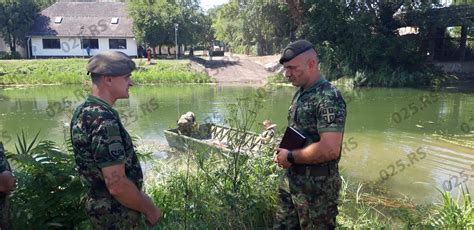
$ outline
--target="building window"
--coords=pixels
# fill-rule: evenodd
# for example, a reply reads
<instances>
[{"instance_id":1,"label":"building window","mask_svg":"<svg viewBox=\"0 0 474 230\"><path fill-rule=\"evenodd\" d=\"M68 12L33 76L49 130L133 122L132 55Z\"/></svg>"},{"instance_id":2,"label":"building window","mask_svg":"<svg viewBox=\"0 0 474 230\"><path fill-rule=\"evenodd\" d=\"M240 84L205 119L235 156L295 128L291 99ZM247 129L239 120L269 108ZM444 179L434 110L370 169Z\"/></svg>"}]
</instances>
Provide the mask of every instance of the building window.
<instances>
[{"instance_id":1,"label":"building window","mask_svg":"<svg viewBox=\"0 0 474 230\"><path fill-rule=\"evenodd\" d=\"M60 49L60 39L42 39L43 47L43 49Z\"/></svg>"},{"instance_id":2,"label":"building window","mask_svg":"<svg viewBox=\"0 0 474 230\"><path fill-rule=\"evenodd\" d=\"M64 17L55 17L55 24L60 24L62 22L63 18Z\"/></svg>"},{"instance_id":3,"label":"building window","mask_svg":"<svg viewBox=\"0 0 474 230\"><path fill-rule=\"evenodd\" d=\"M126 39L109 39L109 49L127 49L127 46Z\"/></svg>"},{"instance_id":4,"label":"building window","mask_svg":"<svg viewBox=\"0 0 474 230\"><path fill-rule=\"evenodd\" d=\"M86 49L88 47L91 49L99 49L99 44L98 39L83 39L82 42L82 49Z\"/></svg>"}]
</instances>

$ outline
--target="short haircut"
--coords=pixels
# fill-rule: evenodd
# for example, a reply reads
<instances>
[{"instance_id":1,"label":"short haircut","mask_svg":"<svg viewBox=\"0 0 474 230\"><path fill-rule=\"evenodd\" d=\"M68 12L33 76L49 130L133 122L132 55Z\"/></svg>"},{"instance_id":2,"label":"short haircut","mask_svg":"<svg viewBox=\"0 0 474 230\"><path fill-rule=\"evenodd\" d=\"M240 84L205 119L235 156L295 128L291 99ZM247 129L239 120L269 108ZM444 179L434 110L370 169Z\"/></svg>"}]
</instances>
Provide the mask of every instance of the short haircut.
<instances>
[{"instance_id":1,"label":"short haircut","mask_svg":"<svg viewBox=\"0 0 474 230\"><path fill-rule=\"evenodd\" d=\"M102 75L94 73L90 73L91 77L93 83L96 84L100 83L100 82Z\"/></svg>"}]
</instances>

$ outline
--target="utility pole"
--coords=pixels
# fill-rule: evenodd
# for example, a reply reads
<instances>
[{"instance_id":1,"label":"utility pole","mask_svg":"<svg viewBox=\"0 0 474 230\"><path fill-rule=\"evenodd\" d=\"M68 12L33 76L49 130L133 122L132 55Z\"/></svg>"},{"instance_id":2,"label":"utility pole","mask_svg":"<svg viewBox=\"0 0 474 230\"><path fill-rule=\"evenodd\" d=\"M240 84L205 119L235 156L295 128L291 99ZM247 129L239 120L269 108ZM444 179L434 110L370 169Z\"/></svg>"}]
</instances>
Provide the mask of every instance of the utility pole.
<instances>
[{"instance_id":1,"label":"utility pole","mask_svg":"<svg viewBox=\"0 0 474 230\"><path fill-rule=\"evenodd\" d=\"M177 23L174 24L175 28L175 47L176 61L178 58L178 49L177 36L178 28L179 24Z\"/></svg>"}]
</instances>

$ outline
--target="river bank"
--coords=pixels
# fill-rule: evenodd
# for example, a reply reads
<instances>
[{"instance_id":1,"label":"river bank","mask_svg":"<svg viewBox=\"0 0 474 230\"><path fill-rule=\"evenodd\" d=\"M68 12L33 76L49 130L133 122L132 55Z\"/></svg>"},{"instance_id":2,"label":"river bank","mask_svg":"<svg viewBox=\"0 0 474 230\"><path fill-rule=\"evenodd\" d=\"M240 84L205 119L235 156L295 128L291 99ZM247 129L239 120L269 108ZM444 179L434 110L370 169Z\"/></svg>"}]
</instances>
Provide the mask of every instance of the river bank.
<instances>
[{"instance_id":1,"label":"river bank","mask_svg":"<svg viewBox=\"0 0 474 230\"><path fill-rule=\"evenodd\" d=\"M267 83L277 83L284 84L288 81L281 73L281 69L277 64L280 55L260 56L251 56L227 53L225 57L216 57L196 56L189 59L172 60L168 59L154 59L149 63L144 59L135 59L138 68L133 75L133 79L136 84L165 84L188 83L217 83L221 85L263 85ZM0 86L33 85L88 84L89 78L85 70L87 59L49 59L27 60L10 60L0 61ZM436 66L445 72L445 76L436 80L435 86L439 87L450 86L455 86L464 91L470 91L474 86L474 74L469 64L457 63L435 63ZM346 85L354 85L357 77L344 77L338 80ZM421 85L417 87L426 87L426 85Z\"/></svg>"},{"instance_id":2,"label":"river bank","mask_svg":"<svg viewBox=\"0 0 474 230\"><path fill-rule=\"evenodd\" d=\"M57 84L61 85L78 84L89 84L90 78L86 72L87 59L40 59L36 60L16 60L0 61L0 85L8 86L15 85L46 85ZM209 77L206 73L197 71L191 67L189 60L153 60L150 64L143 59L134 59L138 69L133 73L133 80L135 84L158 84L195 83L212 83L213 79Z\"/></svg>"}]
</instances>

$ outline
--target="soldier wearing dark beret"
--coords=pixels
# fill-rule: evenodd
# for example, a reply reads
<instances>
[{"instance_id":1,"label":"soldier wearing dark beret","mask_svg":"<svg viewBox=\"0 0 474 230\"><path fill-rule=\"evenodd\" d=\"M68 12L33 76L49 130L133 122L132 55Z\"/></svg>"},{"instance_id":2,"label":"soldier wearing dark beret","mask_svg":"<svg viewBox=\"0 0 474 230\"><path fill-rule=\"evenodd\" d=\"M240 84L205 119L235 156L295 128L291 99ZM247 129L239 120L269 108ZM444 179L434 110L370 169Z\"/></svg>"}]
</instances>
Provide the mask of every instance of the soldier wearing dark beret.
<instances>
[{"instance_id":1,"label":"soldier wearing dark beret","mask_svg":"<svg viewBox=\"0 0 474 230\"><path fill-rule=\"evenodd\" d=\"M87 70L92 79L92 92L83 103L76 108L70 125L72 142L77 169L85 186L89 189L86 209L94 229L139 229L141 225L143 214L148 225L155 226L161 215L160 210L142 190L143 182L143 174L129 134L125 129L116 110L111 108L118 99L129 97L128 89L132 86L131 73L135 68L135 64L126 54L116 51L108 51L97 54L90 59L87 65Z\"/></svg>"},{"instance_id":2,"label":"soldier wearing dark beret","mask_svg":"<svg viewBox=\"0 0 474 230\"><path fill-rule=\"evenodd\" d=\"M317 55L312 44L305 40L298 40L288 45L284 50L281 56L280 63L284 66L285 75L294 86L299 87L293 98L289 110L288 125L299 131L308 139L303 148L290 150L277 148L278 152L274 160L279 166L286 169L278 190L279 203L276 218L275 229L336 229L336 217L338 213L338 198L341 182L338 170L346 116L346 106L340 91L324 78L319 72Z\"/></svg>"}]
</instances>

